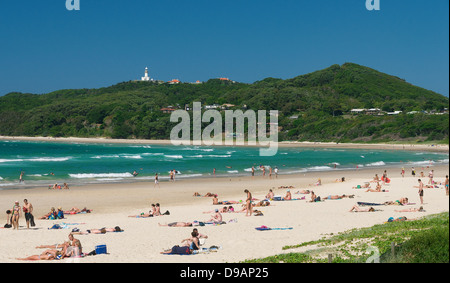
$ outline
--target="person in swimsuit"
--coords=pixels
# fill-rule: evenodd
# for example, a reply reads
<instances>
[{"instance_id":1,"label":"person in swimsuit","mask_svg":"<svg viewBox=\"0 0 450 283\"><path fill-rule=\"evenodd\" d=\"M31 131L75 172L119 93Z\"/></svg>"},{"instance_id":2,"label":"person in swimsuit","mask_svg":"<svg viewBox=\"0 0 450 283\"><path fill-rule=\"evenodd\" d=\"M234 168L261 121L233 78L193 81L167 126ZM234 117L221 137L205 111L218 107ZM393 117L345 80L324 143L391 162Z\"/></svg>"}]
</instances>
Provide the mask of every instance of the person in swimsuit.
<instances>
[{"instance_id":1,"label":"person in swimsuit","mask_svg":"<svg viewBox=\"0 0 450 283\"><path fill-rule=\"evenodd\" d=\"M85 231L73 232L71 233L74 234L82 235L91 234L104 234L108 232L122 232L123 230L118 226L112 228L90 229Z\"/></svg>"},{"instance_id":2,"label":"person in swimsuit","mask_svg":"<svg viewBox=\"0 0 450 283\"><path fill-rule=\"evenodd\" d=\"M32 204L27 201L27 199L24 199L24 202L23 211L25 215L26 225L27 223L27 229L29 229L30 223L33 228L35 225L34 218L32 214L33 208Z\"/></svg>"},{"instance_id":3,"label":"person in swimsuit","mask_svg":"<svg viewBox=\"0 0 450 283\"><path fill-rule=\"evenodd\" d=\"M424 191L423 189L424 185L422 181L420 180L422 179L418 179L419 185L419 191L418 191L421 203L423 206L423 195Z\"/></svg>"},{"instance_id":4,"label":"person in swimsuit","mask_svg":"<svg viewBox=\"0 0 450 283\"><path fill-rule=\"evenodd\" d=\"M18 201L16 201L14 207L13 205L12 214L12 221L13 229L19 229L19 221L21 208Z\"/></svg>"},{"instance_id":5,"label":"person in swimsuit","mask_svg":"<svg viewBox=\"0 0 450 283\"><path fill-rule=\"evenodd\" d=\"M246 210L247 208L246 215L247 216L251 216L252 214L253 207L251 203L252 201L252 196L250 192L246 189L245 188L244 193L248 194L247 195L246 204Z\"/></svg>"},{"instance_id":6,"label":"person in swimsuit","mask_svg":"<svg viewBox=\"0 0 450 283\"><path fill-rule=\"evenodd\" d=\"M155 183L154 187L158 186L159 187L160 187L159 182L158 172L157 174L156 172L155 177Z\"/></svg>"},{"instance_id":7,"label":"person in swimsuit","mask_svg":"<svg viewBox=\"0 0 450 283\"><path fill-rule=\"evenodd\" d=\"M51 249L52 250L47 250L42 253L43 254L38 255L34 255L24 258L15 258L18 260L26 260L30 261L45 260L53 260L59 258L61 258L62 253L61 252L57 250Z\"/></svg>"},{"instance_id":8,"label":"person in swimsuit","mask_svg":"<svg viewBox=\"0 0 450 283\"><path fill-rule=\"evenodd\" d=\"M192 222L171 222L173 223L163 224L158 223L159 226L176 227L192 227Z\"/></svg>"},{"instance_id":9,"label":"person in swimsuit","mask_svg":"<svg viewBox=\"0 0 450 283\"><path fill-rule=\"evenodd\" d=\"M373 212L376 210L372 207L371 207L368 209L362 209L360 208L356 205L355 205L351 208L350 212L354 211L357 212Z\"/></svg>"}]
</instances>

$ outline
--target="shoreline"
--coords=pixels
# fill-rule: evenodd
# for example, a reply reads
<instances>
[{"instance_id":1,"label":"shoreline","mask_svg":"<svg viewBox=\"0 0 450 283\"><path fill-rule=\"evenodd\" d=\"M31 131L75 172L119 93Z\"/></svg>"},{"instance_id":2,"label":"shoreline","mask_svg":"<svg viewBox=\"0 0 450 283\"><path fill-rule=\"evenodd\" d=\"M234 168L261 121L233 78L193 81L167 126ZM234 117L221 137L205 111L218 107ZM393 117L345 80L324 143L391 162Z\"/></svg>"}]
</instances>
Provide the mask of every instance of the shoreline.
<instances>
[{"instance_id":1,"label":"shoreline","mask_svg":"<svg viewBox=\"0 0 450 283\"><path fill-rule=\"evenodd\" d=\"M397 150L420 151L443 152L449 152L449 145L443 144L406 144L373 143L375 144L367 143L347 143L325 142L308 142L286 141L276 143L278 146L287 148L292 147L321 148L331 148L364 149L378 149ZM65 138L43 137L31 137L19 136L15 137L7 136L0 136L0 140L5 140L9 141L13 140L20 141L34 141L57 142L98 143L132 144L164 145L172 145L171 140L156 140L134 139L120 139L98 138L87 138L71 137ZM254 147L260 147L257 145L233 145L231 146ZM227 145L210 145L213 146L220 146L227 147Z\"/></svg>"}]
</instances>

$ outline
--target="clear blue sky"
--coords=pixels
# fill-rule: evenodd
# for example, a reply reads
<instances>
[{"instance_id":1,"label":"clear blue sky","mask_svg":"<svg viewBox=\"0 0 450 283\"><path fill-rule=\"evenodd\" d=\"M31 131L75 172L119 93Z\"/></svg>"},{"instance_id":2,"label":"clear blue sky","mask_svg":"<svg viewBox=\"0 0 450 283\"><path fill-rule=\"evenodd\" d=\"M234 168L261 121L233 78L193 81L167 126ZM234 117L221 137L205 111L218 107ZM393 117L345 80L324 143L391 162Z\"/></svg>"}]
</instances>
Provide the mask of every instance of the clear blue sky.
<instances>
[{"instance_id":1,"label":"clear blue sky","mask_svg":"<svg viewBox=\"0 0 450 283\"><path fill-rule=\"evenodd\" d=\"M67 11L65 4L66 0L10 0L0 2L0 96L13 91L36 93L45 93L60 89L77 88L97 88L140 78L146 66L150 67L150 74L153 78L167 81L176 78L188 82L225 76L237 81L250 83L269 77L286 79L325 68L331 65L351 62L363 65L400 77L413 84L449 96L449 0L381 0L381 11L367 11L365 4L366 0L226 0L80 0L81 11Z\"/></svg>"}]
</instances>

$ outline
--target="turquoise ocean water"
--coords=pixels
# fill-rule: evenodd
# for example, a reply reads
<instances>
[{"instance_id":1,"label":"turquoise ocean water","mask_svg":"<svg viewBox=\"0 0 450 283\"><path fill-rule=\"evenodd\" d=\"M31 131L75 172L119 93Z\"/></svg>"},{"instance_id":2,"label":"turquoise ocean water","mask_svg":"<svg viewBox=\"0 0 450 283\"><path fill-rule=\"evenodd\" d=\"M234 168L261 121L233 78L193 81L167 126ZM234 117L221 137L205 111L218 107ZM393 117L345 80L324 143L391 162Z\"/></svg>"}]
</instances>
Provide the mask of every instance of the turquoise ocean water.
<instances>
[{"instance_id":1,"label":"turquoise ocean water","mask_svg":"<svg viewBox=\"0 0 450 283\"><path fill-rule=\"evenodd\" d=\"M47 186L66 182L70 185L78 185L90 183L153 181L156 172L160 175L160 181L169 180L169 171L173 169L179 171L175 179L207 177L212 176L215 167L217 176L251 176L251 167L255 166L257 174L261 174L260 166L278 167L280 174L289 174L316 171L338 170L360 168L375 168L383 166L404 166L408 175L412 166L419 167L441 164L448 164L448 154L440 153L384 150L290 148L280 148L274 157L260 157L258 148L244 147L210 147L136 144L109 144L12 141L0 141L0 190L28 187ZM20 171L24 172L24 182L19 184ZM140 173L137 177L132 176L133 171Z\"/></svg>"}]
</instances>

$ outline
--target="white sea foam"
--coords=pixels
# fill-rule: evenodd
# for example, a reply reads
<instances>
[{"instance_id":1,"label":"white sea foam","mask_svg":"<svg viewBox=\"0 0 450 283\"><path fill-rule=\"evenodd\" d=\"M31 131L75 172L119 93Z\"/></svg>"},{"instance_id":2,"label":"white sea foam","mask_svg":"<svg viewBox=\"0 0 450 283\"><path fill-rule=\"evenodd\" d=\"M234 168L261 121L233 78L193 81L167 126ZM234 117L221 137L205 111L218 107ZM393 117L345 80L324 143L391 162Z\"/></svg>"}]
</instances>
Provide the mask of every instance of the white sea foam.
<instances>
[{"instance_id":1,"label":"white sea foam","mask_svg":"<svg viewBox=\"0 0 450 283\"><path fill-rule=\"evenodd\" d=\"M165 157L170 158L178 159L182 159L184 157L181 155L164 155Z\"/></svg>"},{"instance_id":2,"label":"white sea foam","mask_svg":"<svg viewBox=\"0 0 450 283\"><path fill-rule=\"evenodd\" d=\"M121 156L117 155L100 155L91 157L93 159L109 158L118 158Z\"/></svg>"},{"instance_id":3,"label":"white sea foam","mask_svg":"<svg viewBox=\"0 0 450 283\"><path fill-rule=\"evenodd\" d=\"M138 155L123 155L122 157L129 159L142 159L142 156Z\"/></svg>"},{"instance_id":4,"label":"white sea foam","mask_svg":"<svg viewBox=\"0 0 450 283\"><path fill-rule=\"evenodd\" d=\"M132 177L134 176L130 173L81 173L77 174L70 174L68 175L72 178L80 179L95 178L127 178Z\"/></svg>"},{"instance_id":5,"label":"white sea foam","mask_svg":"<svg viewBox=\"0 0 450 283\"><path fill-rule=\"evenodd\" d=\"M238 170L229 170L231 171L226 171L231 174L235 174L238 173Z\"/></svg>"},{"instance_id":6,"label":"white sea foam","mask_svg":"<svg viewBox=\"0 0 450 283\"><path fill-rule=\"evenodd\" d=\"M385 162L381 161L377 161L379 162L375 162L364 165L369 167L373 166L382 166L386 165Z\"/></svg>"},{"instance_id":7,"label":"white sea foam","mask_svg":"<svg viewBox=\"0 0 450 283\"><path fill-rule=\"evenodd\" d=\"M327 166L315 166L307 168L307 170L316 171L320 171L333 169L331 167Z\"/></svg>"}]
</instances>

